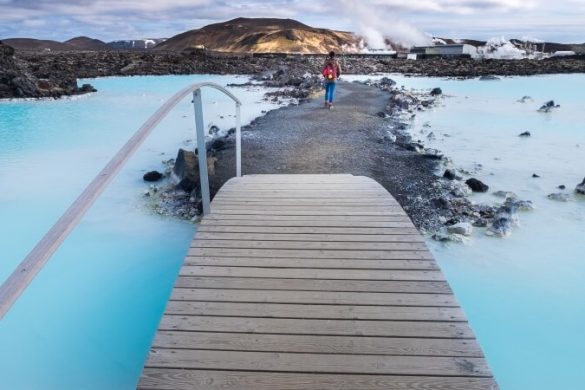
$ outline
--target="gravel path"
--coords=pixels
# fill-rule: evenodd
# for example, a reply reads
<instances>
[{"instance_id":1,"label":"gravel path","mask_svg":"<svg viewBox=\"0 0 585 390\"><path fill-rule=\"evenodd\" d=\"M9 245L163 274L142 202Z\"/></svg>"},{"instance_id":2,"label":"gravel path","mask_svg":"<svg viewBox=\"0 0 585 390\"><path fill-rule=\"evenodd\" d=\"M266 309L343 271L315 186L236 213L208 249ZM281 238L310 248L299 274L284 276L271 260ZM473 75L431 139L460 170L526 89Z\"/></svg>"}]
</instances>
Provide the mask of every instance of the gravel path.
<instances>
[{"instance_id":1,"label":"gravel path","mask_svg":"<svg viewBox=\"0 0 585 390\"><path fill-rule=\"evenodd\" d=\"M430 230L439 223L433 199L437 196L432 184L437 180L433 173L436 164L413 152L405 150L384 137L392 126L392 121L376 115L385 110L389 100L388 92L360 84L339 82L334 110L325 110L321 96L299 106L291 106L272 111L243 129L242 152L242 174L258 174L347 173L371 177L384 186L401 204L419 229ZM230 137L226 148L218 152L218 163L211 184L212 193L216 192L226 180L235 175L235 159L234 139Z\"/></svg>"}]
</instances>

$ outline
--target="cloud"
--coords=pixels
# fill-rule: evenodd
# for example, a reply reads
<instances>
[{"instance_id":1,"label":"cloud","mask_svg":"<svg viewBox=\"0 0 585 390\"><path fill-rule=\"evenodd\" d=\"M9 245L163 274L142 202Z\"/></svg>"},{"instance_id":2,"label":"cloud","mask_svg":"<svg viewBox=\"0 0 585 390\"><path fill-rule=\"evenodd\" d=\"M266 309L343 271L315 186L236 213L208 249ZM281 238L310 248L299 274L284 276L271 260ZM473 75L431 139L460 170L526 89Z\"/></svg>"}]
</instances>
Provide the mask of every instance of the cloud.
<instances>
[{"instance_id":1,"label":"cloud","mask_svg":"<svg viewBox=\"0 0 585 390\"><path fill-rule=\"evenodd\" d=\"M483 38L504 34L508 36L520 36L528 34L550 40L559 39L578 41L585 41L582 22L585 18L585 0L568 0L553 2L542 0L418 0L414 1L394 0L267 0L93 0L0 0L0 37L21 36L33 36L38 38L55 37L64 40L80 34L91 36L105 40L169 36L210 23L222 21L240 16L294 18L314 26L358 31L375 41L385 34L400 42L420 42L422 29L436 35ZM557 31L551 26L558 26Z\"/></svg>"}]
</instances>

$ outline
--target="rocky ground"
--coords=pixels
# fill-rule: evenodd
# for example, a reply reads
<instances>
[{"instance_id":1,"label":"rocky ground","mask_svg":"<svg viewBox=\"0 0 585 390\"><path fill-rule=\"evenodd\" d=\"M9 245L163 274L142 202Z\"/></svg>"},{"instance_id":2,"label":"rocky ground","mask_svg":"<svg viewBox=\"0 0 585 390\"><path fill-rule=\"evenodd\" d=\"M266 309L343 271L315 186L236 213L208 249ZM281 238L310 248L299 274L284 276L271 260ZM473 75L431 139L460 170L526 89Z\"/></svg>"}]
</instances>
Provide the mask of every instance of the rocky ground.
<instances>
[{"instance_id":1,"label":"rocky ground","mask_svg":"<svg viewBox=\"0 0 585 390\"><path fill-rule=\"evenodd\" d=\"M324 57L311 55L295 56L274 55L270 56L223 55L194 51L172 52L157 51L147 52L111 51L101 52L61 52L47 53L21 52L9 55L20 64L21 71L55 87L43 84L50 92L42 92L42 96L58 96L79 93L74 79L111 76L189 74L201 73L218 74L249 74L261 77L267 73L282 71L294 76L286 81L300 78L307 73L315 74L320 72ZM438 58L412 61L381 56L349 56L340 58L344 73L359 74L369 74L377 72L398 73L417 75L451 77L468 77L510 75L525 75L563 73L585 73L585 60L577 58L561 58L538 61L534 60L477 60L461 58L451 59ZM32 89L20 88L21 92L13 92L11 97L38 97L40 93ZM7 77L3 66L0 70L0 89L11 90L5 86L14 76Z\"/></svg>"},{"instance_id":2,"label":"rocky ground","mask_svg":"<svg viewBox=\"0 0 585 390\"><path fill-rule=\"evenodd\" d=\"M63 69L59 69L57 66L50 71L42 74L31 69L29 62L15 55L14 49L0 42L0 99L21 98L55 98L67 95L73 95L91 92L95 92L94 88L88 84L78 87L75 74Z\"/></svg>"},{"instance_id":3,"label":"rocky ground","mask_svg":"<svg viewBox=\"0 0 585 390\"><path fill-rule=\"evenodd\" d=\"M455 169L450 160L438 150L426 148L422 142L412 138L407 130L410 118L418 112L432 107L442 101L442 91L437 88L430 91L414 93L396 89L393 81L386 78L377 83L340 83L338 97L334 110L330 111L322 107L322 97L306 99L306 104L295 105L272 111L243 128L243 174L282 173L349 173L371 177L381 184L398 200L420 231L438 240L464 242L474 229L483 229L486 234L501 237L509 236L519 221L519 214L533 209L532 202L519 199L514 193L499 191L491 192L502 201L495 205L476 204L469 198L472 192L488 192L489 186L472 177L473 173ZM180 151L173 174L171 170L174 161L168 162L167 174L174 177L174 184L148 191L157 212L195 220L200 210L198 167L194 152ZM209 142L208 149L211 193L215 193L227 180L235 175L235 155L233 134ZM308 77L296 93L314 97L319 83L314 85ZM577 194L585 192L585 181L576 187Z\"/></svg>"}]
</instances>

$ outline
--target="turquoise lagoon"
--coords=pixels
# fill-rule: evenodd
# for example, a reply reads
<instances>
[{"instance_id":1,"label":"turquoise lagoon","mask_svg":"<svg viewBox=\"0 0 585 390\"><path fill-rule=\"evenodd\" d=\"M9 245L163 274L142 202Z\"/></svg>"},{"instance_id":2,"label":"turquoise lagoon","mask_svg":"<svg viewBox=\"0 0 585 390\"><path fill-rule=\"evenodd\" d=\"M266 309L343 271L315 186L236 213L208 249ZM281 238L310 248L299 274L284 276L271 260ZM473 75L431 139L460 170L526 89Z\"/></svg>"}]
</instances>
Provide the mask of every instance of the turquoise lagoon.
<instances>
[{"instance_id":1,"label":"turquoise lagoon","mask_svg":"<svg viewBox=\"0 0 585 390\"><path fill-rule=\"evenodd\" d=\"M502 390L549 389L578 390L584 388L585 378L583 351L585 347L585 196L574 195L574 188L585 177L585 74L502 78L498 81L460 80L389 75L408 90L428 90L439 86L445 94L437 108L418 113L410 123L410 132L415 140L420 139L428 146L442 151L453 160L452 167L465 169L490 186L490 193L472 195L472 201L489 203L501 202L492 192L500 190L515 192L521 199L532 200L537 210L520 214L520 226L506 239L486 237L482 228L476 231L469 244L443 244L427 240L466 313ZM549 200L546 195L559 192L572 195L572 199L565 203ZM561 106L549 113L536 112L538 108L549 99ZM530 130L531 138L522 138L517 135ZM427 137L432 131L437 139L429 141ZM519 102L524 95L532 97L523 103ZM557 189L561 184L568 188L564 191Z\"/></svg>"},{"instance_id":2,"label":"turquoise lagoon","mask_svg":"<svg viewBox=\"0 0 585 390\"><path fill-rule=\"evenodd\" d=\"M391 76L401 85L415 89L442 88L445 95L437 108L417 115L410 125L413 134L452 157L454 166L476 171L474 175L489 184L492 190L515 191L521 198L534 200L537 210L521 215L521 224L508 239L487 238L478 230L469 245L429 243L464 308L503 390L582 389L585 382L582 354L585 343L585 199L575 197L566 203L555 203L545 197L563 183L569 194L585 174L585 75L569 75L507 78L494 82ZM5 318L0 323L0 387L14 389L134 389L164 305L195 229L191 224L151 214L144 205L142 174L147 170L161 168L160 161L175 157L177 146L192 147L193 129L192 107L187 98L156 131L107 190ZM208 79L223 84L246 81L242 78L210 76L111 78L91 80L100 93L75 99L0 103L0 241L3 255L0 259L0 280L4 280L30 249L116 151L162 102L186 84ZM232 103L214 92L204 92L206 123L225 129L233 126ZM233 90L244 100L244 123L273 106L261 101L263 91L254 88ZM537 107L552 98L562 107L548 114L536 113ZM497 202L491 194L473 196L476 201ZM529 130L534 136L520 140L518 133ZM438 137L433 141L425 141L430 130ZM527 94L535 101L516 102Z\"/></svg>"},{"instance_id":3,"label":"turquoise lagoon","mask_svg":"<svg viewBox=\"0 0 585 390\"><path fill-rule=\"evenodd\" d=\"M151 214L142 198L147 185L141 180L145 170L162 169L161 161L174 158L179 147L193 148L194 128L193 106L187 97L160 125L109 187L7 315L0 322L0 389L130 389L135 387L156 328L180 265L195 231L195 225ZM100 92L72 99L38 101L0 102L0 241L2 252L0 259L0 282L4 281L29 251L115 153L150 115L168 98L187 85L205 80L225 84L246 82L247 78L228 76L201 76L109 78L89 80ZM235 125L233 101L213 90L205 89L203 93L205 123L226 130ZM262 101L264 90L252 87L231 90L243 101L242 118L244 124L278 105Z\"/></svg>"}]
</instances>

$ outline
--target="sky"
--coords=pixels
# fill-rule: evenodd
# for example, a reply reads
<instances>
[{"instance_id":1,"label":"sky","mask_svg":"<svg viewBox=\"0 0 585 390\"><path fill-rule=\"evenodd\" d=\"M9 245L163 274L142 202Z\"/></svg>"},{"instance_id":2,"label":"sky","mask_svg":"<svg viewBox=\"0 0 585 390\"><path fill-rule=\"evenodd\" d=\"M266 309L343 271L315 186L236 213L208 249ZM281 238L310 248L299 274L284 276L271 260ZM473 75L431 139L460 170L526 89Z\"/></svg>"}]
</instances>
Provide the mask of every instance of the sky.
<instances>
[{"instance_id":1,"label":"sky","mask_svg":"<svg viewBox=\"0 0 585 390\"><path fill-rule=\"evenodd\" d=\"M82 35L107 41L133 39L170 37L185 31L238 17L264 17L293 18L311 26L353 31L376 40L383 35L405 44L421 44L428 35L452 38L468 38L485 40L494 37L519 38L528 37L557 42L574 43L585 43L585 0L338 0L270 0L266 1L232 0L223 1L203 0L0 0L0 38L27 37L62 41Z\"/></svg>"}]
</instances>

